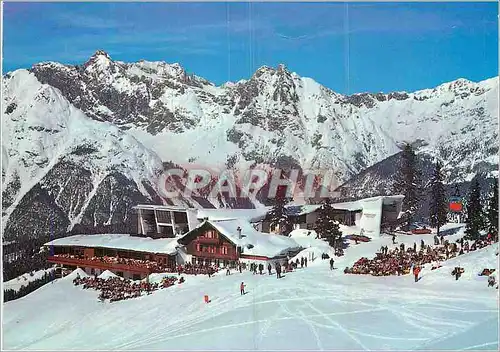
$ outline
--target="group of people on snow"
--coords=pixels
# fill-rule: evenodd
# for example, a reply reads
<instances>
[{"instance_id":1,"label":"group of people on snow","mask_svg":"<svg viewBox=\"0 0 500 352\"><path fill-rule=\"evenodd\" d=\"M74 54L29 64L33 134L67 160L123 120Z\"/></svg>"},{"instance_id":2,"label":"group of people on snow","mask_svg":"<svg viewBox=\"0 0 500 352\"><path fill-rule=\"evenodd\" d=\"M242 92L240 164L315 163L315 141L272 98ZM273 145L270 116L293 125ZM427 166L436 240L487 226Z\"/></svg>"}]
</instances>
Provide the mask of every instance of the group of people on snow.
<instances>
[{"instance_id":1,"label":"group of people on snow","mask_svg":"<svg viewBox=\"0 0 500 352\"><path fill-rule=\"evenodd\" d=\"M491 239L481 240L476 240L471 244L462 238L451 244L448 240L440 240L438 245L426 245L424 240L422 239L419 247L415 241L413 246L407 247L402 243L393 249L389 249L388 246L382 246L379 251L373 259L361 258L351 267L346 267L343 273L350 274L367 274L375 276L403 275L410 273L411 269L418 269L417 278L424 264L432 264L431 270L441 267L440 262L484 247L491 243ZM416 271L413 271L414 276Z\"/></svg>"},{"instance_id":2,"label":"group of people on snow","mask_svg":"<svg viewBox=\"0 0 500 352\"><path fill-rule=\"evenodd\" d=\"M178 278L173 276L165 277L161 280L161 283L150 283L147 279L147 281L136 282L118 277L111 277L104 279L96 276L92 277L87 277L81 278L79 274L77 274L76 278L72 281L75 286L83 285L83 289L93 289L101 291L98 298L102 301L109 299L111 302L140 297L144 293L150 294L152 292L160 288L166 288L174 285L178 282L180 284L185 282L184 277Z\"/></svg>"},{"instance_id":3,"label":"group of people on snow","mask_svg":"<svg viewBox=\"0 0 500 352\"><path fill-rule=\"evenodd\" d=\"M93 277L88 277L80 278L78 275L73 281L75 286L83 285L83 289L91 289L100 290L101 292L98 298L102 301L108 299L112 302L133 298L140 297L143 292L149 292L158 289L158 284L151 285L148 283L143 282L139 283L135 283L121 278L112 277L105 279Z\"/></svg>"}]
</instances>

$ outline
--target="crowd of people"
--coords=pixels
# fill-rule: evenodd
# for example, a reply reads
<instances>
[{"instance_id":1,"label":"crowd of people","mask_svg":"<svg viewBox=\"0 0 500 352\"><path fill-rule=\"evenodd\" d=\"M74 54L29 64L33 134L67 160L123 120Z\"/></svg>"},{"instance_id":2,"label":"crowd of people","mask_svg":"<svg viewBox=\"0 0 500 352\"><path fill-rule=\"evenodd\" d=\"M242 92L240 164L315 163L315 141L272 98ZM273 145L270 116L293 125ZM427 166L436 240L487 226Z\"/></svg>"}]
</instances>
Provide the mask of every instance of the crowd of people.
<instances>
[{"instance_id":1,"label":"crowd of people","mask_svg":"<svg viewBox=\"0 0 500 352\"><path fill-rule=\"evenodd\" d=\"M390 249L386 246L382 246L373 259L361 258L351 267L346 267L343 273L350 274L367 274L375 276L404 275L410 273L412 267L420 267L426 264L431 264L431 269L435 269L441 267L440 262L484 247L492 243L493 239L491 237L484 240L479 239L471 243L468 240L460 239L453 243L441 237L437 242L435 237L434 246L426 245L423 239L418 247L416 241L413 246L406 248L403 243L398 247Z\"/></svg>"},{"instance_id":2,"label":"crowd of people","mask_svg":"<svg viewBox=\"0 0 500 352\"><path fill-rule=\"evenodd\" d=\"M163 278L160 284L141 281L142 282L136 282L118 277L112 277L105 279L94 276L95 277L86 277L82 278L78 275L73 281L74 286L82 285L83 289L93 289L101 291L98 298L101 302L107 299L111 302L119 301L134 298L140 297L143 293L150 294L154 291L160 288L166 288L174 285L177 281L180 283L186 282L182 276L180 279L172 276Z\"/></svg>"}]
</instances>

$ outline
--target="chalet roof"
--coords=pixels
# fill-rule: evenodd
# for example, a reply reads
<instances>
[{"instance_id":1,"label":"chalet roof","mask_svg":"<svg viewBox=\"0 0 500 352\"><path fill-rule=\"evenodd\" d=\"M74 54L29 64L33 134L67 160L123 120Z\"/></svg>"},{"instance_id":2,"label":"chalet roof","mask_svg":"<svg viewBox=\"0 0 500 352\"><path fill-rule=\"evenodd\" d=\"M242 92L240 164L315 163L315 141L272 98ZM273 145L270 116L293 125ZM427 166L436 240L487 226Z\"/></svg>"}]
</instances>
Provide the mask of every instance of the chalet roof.
<instances>
[{"instance_id":1,"label":"chalet roof","mask_svg":"<svg viewBox=\"0 0 500 352\"><path fill-rule=\"evenodd\" d=\"M291 250L301 249L301 246L291 238L285 236L263 233L258 231L247 221L240 219L235 220L205 221L196 228L184 235L183 238L189 235L194 231L208 224L214 228L236 246L243 248L243 254L247 255L262 256L272 258L286 253ZM238 226L241 230L242 238L238 238Z\"/></svg>"},{"instance_id":2,"label":"chalet roof","mask_svg":"<svg viewBox=\"0 0 500 352\"><path fill-rule=\"evenodd\" d=\"M178 245L177 238L168 238L154 239L147 237L138 237L127 234L97 234L95 235L76 235L62 238L51 241L45 244L45 246L73 246L116 249L135 251L140 252L168 254L172 255L176 253L176 248Z\"/></svg>"}]
</instances>

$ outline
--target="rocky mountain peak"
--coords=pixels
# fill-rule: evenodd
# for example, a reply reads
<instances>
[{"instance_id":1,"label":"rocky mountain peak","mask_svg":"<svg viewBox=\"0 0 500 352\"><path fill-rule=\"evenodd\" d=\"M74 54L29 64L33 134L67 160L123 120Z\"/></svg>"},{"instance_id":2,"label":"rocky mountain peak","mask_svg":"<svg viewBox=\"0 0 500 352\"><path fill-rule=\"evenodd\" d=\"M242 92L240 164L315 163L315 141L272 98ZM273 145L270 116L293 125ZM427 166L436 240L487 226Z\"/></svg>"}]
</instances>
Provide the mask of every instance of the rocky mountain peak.
<instances>
[{"instance_id":1,"label":"rocky mountain peak","mask_svg":"<svg viewBox=\"0 0 500 352\"><path fill-rule=\"evenodd\" d=\"M89 59L87 62L85 62L83 66L85 70L89 70L90 67L95 68L99 70L103 70L109 68L113 63L112 59L111 58L105 51L101 50L97 50Z\"/></svg>"}]
</instances>

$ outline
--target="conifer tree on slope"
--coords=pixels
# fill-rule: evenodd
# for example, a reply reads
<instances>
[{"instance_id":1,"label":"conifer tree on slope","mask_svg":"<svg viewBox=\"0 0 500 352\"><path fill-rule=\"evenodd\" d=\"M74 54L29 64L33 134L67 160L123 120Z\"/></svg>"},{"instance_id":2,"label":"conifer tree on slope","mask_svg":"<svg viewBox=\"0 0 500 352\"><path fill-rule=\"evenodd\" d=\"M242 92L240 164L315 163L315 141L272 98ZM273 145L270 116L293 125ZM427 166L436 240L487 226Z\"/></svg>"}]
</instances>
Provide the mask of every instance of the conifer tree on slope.
<instances>
[{"instance_id":1,"label":"conifer tree on slope","mask_svg":"<svg viewBox=\"0 0 500 352\"><path fill-rule=\"evenodd\" d=\"M498 209L499 205L498 192L498 180L499 179L495 178L491 188L490 194L488 202L487 217L488 233L491 234L494 238L498 238Z\"/></svg>"},{"instance_id":2,"label":"conifer tree on slope","mask_svg":"<svg viewBox=\"0 0 500 352\"><path fill-rule=\"evenodd\" d=\"M279 231L281 235L288 235L292 228L292 222L286 211L285 205L289 202L284 193L285 192L280 192L279 188L276 197L274 200L274 204L270 212L268 213L267 218L270 222L271 227L279 226Z\"/></svg>"},{"instance_id":3,"label":"conifer tree on slope","mask_svg":"<svg viewBox=\"0 0 500 352\"><path fill-rule=\"evenodd\" d=\"M401 164L395 179L394 187L394 193L404 195L402 210L405 214L406 226L411 224L420 204L421 188L421 174L418 168L416 155L411 145L406 143L403 150Z\"/></svg>"},{"instance_id":4,"label":"conifer tree on slope","mask_svg":"<svg viewBox=\"0 0 500 352\"><path fill-rule=\"evenodd\" d=\"M484 222L483 213L480 200L481 192L479 182L477 178L472 181L469 193L467 204L467 213L466 228L465 232L468 239L472 239L474 240L479 238L479 231L484 230Z\"/></svg>"},{"instance_id":5,"label":"conifer tree on slope","mask_svg":"<svg viewBox=\"0 0 500 352\"><path fill-rule=\"evenodd\" d=\"M319 236L328 240L329 244L333 247L337 240L341 239L342 233L339 227L339 223L334 220L333 215L333 209L331 205L331 200L328 198L326 198L321 206L318 211L318 219L316 220L315 229Z\"/></svg>"},{"instance_id":6,"label":"conifer tree on slope","mask_svg":"<svg viewBox=\"0 0 500 352\"><path fill-rule=\"evenodd\" d=\"M436 161L435 168L430 181L430 187L429 191L431 197L429 207L429 211L430 225L437 228L437 235L439 236L440 231L440 227L447 222L447 204L445 188L443 183L444 179L444 175L442 171L442 165L440 161Z\"/></svg>"}]
</instances>

